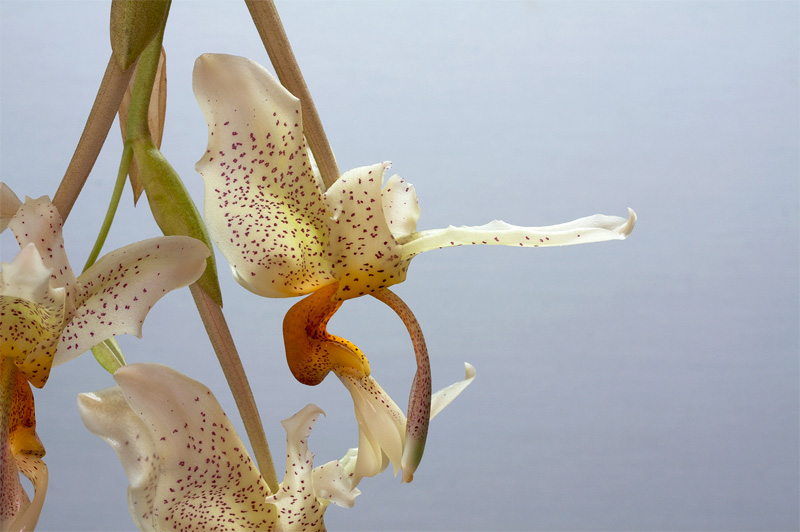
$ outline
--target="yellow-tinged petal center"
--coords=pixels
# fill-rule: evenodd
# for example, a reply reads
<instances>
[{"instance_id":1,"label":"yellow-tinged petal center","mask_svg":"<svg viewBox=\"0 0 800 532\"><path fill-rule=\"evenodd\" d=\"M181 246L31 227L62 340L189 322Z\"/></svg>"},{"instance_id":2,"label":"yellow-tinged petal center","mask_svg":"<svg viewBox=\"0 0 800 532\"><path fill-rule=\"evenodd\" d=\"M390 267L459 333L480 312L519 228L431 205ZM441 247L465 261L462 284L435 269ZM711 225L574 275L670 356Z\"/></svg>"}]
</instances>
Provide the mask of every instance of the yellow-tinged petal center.
<instances>
[{"instance_id":1,"label":"yellow-tinged petal center","mask_svg":"<svg viewBox=\"0 0 800 532\"><path fill-rule=\"evenodd\" d=\"M359 348L351 342L343 338L329 334L326 329L327 323L343 302L332 300L338 288L338 283L334 283L319 289L296 304L288 311L284 319L283 328L287 362L295 378L303 384L312 385L319 384L332 369L351 368L362 376L368 376L370 372L368 360Z\"/></svg>"},{"instance_id":2,"label":"yellow-tinged petal center","mask_svg":"<svg viewBox=\"0 0 800 532\"><path fill-rule=\"evenodd\" d=\"M54 354L61 334L64 318L64 301L49 301L38 303L11 296L0 296L0 356L12 358L21 372L34 386L41 387L47 380L51 367Z\"/></svg>"}]
</instances>

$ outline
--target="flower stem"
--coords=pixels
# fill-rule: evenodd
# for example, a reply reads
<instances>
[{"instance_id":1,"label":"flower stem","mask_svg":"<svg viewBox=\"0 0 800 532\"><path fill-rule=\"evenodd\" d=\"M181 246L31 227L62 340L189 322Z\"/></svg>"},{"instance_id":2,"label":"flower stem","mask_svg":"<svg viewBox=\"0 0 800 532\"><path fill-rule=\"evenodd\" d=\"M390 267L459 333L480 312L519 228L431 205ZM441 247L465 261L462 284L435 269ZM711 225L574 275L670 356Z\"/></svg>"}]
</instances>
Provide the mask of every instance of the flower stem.
<instances>
[{"instance_id":1,"label":"flower stem","mask_svg":"<svg viewBox=\"0 0 800 532\"><path fill-rule=\"evenodd\" d=\"M315 159L326 188L331 186L339 177L339 171L332 151L315 106L289 42L273 0L244 0L247 6L278 77L284 87L300 100L303 114L303 132Z\"/></svg>"},{"instance_id":2,"label":"flower stem","mask_svg":"<svg viewBox=\"0 0 800 532\"><path fill-rule=\"evenodd\" d=\"M260 473L274 495L278 490L278 481L274 465L258 411L246 374L235 346L221 308L198 284L194 283L190 287L192 295L233 395L247 432Z\"/></svg>"},{"instance_id":3,"label":"flower stem","mask_svg":"<svg viewBox=\"0 0 800 532\"><path fill-rule=\"evenodd\" d=\"M83 271L87 270L97 259L106 239L118 207L130 165L133 155L132 147L127 143L123 150L119 169L115 185L106 215L101 226L98 236L84 267Z\"/></svg>"},{"instance_id":4,"label":"flower stem","mask_svg":"<svg viewBox=\"0 0 800 532\"><path fill-rule=\"evenodd\" d=\"M64 176L53 198L53 202L65 222L94 164L116 115L121 101L134 69L133 67L123 71L112 55L110 59L91 111L79 142Z\"/></svg>"}]
</instances>

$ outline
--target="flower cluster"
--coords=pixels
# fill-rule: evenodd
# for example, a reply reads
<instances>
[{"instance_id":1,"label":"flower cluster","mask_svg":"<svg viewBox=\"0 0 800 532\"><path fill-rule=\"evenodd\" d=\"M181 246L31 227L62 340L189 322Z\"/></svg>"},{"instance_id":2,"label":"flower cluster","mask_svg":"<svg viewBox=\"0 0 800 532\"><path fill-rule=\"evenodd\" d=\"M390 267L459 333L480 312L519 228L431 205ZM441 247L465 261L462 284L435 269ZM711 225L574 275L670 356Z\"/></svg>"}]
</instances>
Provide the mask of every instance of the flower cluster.
<instances>
[{"instance_id":1,"label":"flower cluster","mask_svg":"<svg viewBox=\"0 0 800 532\"><path fill-rule=\"evenodd\" d=\"M33 397L30 386L41 387L47 382L52 366L66 362L113 336L124 334L140 336L144 318L154 303L170 290L190 284L201 275L210 252L203 243L187 237L160 237L132 244L109 253L76 278L68 261L63 242L61 217L48 198L28 199L23 204L5 184L0 183L0 230L11 228L20 246L20 251L10 263L3 263L0 273L0 360L3 369L0 379L8 382L0 407L1 416L0 443L3 463L0 481L0 521L4 529L30 529L35 526L43 503L48 477L43 459L44 448L36 435ZM32 504L19 481L20 472L29 478L34 485L35 495Z\"/></svg>"},{"instance_id":2,"label":"flower cluster","mask_svg":"<svg viewBox=\"0 0 800 532\"><path fill-rule=\"evenodd\" d=\"M463 245L560 246L627 238L637 219L632 209L626 217L596 215L545 227L520 227L496 220L481 226L416 231L420 210L415 188L399 176L385 177L390 164L385 161L347 171L326 189L305 141L301 103L261 66L245 58L210 53L197 59L193 80L195 95L208 125L208 147L196 167L205 183L204 209L206 227L240 285L264 298L305 296L288 310L282 325L287 364L299 383L317 385L333 372L351 395L358 426L358 445L339 458L314 468L307 441L322 409L312 404L282 422L287 434L286 469L282 484L265 480L209 388L165 366L151 363L121 364L112 374L117 385L78 397L83 424L114 447L129 479L128 502L136 525L144 531L189 530L325 530L323 513L330 504L351 508L363 478L377 475L389 466L410 483L422 459L430 421L475 379L475 368L465 363L465 378L433 394L428 350L419 324L408 306L389 288L404 281L412 258L425 251ZM52 369L119 334L140 335L147 311L168 291L194 283L203 274L210 251L202 241L184 236L165 236L137 242L109 253L76 277L64 251L61 216L48 198L19 200L9 188L0 183L0 230L12 229L21 250L0 272L0 530L28 530L35 527L49 482L42 442L37 438L32 388L45 386ZM407 408L404 412L376 381L366 355L352 342L326 330L330 319L347 300L369 294L393 309L409 331L417 364ZM143 167L151 176L170 169L153 153L158 164ZM32 501L21 485L20 473L30 479L35 489ZM160 205L169 204L167 189L158 189ZM161 21L163 6L149 15Z\"/></svg>"}]
</instances>

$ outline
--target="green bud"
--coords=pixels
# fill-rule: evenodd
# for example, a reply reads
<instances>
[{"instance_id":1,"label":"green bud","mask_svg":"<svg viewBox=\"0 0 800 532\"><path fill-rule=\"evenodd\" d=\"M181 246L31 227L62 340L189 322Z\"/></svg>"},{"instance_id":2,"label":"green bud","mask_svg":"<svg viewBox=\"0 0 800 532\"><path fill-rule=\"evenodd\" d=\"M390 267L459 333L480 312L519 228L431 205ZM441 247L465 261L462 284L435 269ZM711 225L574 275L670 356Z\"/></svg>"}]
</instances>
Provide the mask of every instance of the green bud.
<instances>
[{"instance_id":1,"label":"green bud","mask_svg":"<svg viewBox=\"0 0 800 532\"><path fill-rule=\"evenodd\" d=\"M144 49L153 39L165 23L170 4L170 0L112 0L110 23L110 37L113 54L121 69L126 70L134 64Z\"/></svg>"},{"instance_id":2,"label":"green bud","mask_svg":"<svg viewBox=\"0 0 800 532\"><path fill-rule=\"evenodd\" d=\"M203 241L213 253L208 257L206 269L197 283L218 305L222 306L222 300L210 236L194 203L177 173L150 138L133 140L132 145L139 172L139 175L155 220L165 235L186 235Z\"/></svg>"}]
</instances>

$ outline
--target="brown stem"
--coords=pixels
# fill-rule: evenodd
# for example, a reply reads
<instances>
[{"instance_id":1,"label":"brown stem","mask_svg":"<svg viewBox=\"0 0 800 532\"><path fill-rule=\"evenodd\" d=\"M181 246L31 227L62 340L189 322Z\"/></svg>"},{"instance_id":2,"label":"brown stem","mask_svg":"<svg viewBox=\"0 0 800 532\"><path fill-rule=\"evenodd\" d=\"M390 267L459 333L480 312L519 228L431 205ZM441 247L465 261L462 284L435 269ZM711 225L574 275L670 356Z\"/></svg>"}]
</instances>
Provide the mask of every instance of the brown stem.
<instances>
[{"instance_id":1,"label":"brown stem","mask_svg":"<svg viewBox=\"0 0 800 532\"><path fill-rule=\"evenodd\" d=\"M190 287L192 295L234 397L238 409L240 413L261 474L273 494L278 492L278 481L270 451L257 408L247 377L220 306L195 282Z\"/></svg>"},{"instance_id":2,"label":"brown stem","mask_svg":"<svg viewBox=\"0 0 800 532\"><path fill-rule=\"evenodd\" d=\"M339 177L339 171L332 151L313 101L289 42L273 0L245 0L247 6L279 79L286 89L301 101L304 134L315 159L326 188L330 187Z\"/></svg>"},{"instance_id":3,"label":"brown stem","mask_svg":"<svg viewBox=\"0 0 800 532\"><path fill-rule=\"evenodd\" d=\"M53 198L53 202L65 222L92 168L101 149L118 110L121 101L135 67L123 71L112 55L110 59L94 103L79 142L64 176Z\"/></svg>"}]
</instances>

